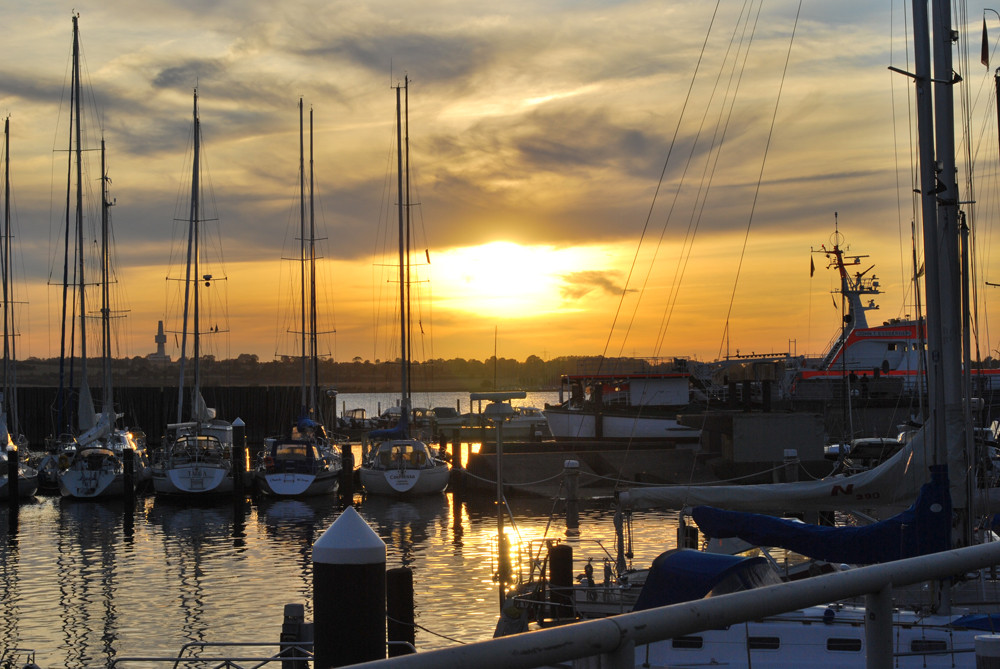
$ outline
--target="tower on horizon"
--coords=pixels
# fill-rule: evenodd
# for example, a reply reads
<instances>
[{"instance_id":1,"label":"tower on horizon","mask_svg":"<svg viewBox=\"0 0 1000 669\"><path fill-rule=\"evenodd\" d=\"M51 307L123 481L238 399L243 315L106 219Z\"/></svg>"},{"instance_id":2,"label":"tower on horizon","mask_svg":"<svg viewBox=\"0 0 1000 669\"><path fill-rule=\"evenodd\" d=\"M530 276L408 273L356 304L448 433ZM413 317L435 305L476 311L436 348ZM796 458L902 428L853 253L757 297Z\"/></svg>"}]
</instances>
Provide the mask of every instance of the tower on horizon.
<instances>
[{"instance_id":1,"label":"tower on horizon","mask_svg":"<svg viewBox=\"0 0 1000 669\"><path fill-rule=\"evenodd\" d=\"M164 330L163 322L161 319L158 323L158 331L154 338L157 348L156 352L148 355L147 359L154 361L170 362L170 356L165 351L165 346L167 339Z\"/></svg>"}]
</instances>

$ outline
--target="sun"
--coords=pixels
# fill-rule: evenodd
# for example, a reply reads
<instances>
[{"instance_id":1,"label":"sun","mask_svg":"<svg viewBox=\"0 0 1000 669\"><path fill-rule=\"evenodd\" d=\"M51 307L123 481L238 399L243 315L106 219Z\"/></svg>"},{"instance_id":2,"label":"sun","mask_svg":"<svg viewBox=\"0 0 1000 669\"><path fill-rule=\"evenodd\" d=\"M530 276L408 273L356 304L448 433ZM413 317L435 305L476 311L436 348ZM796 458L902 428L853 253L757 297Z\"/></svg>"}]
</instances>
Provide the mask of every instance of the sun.
<instances>
[{"instance_id":1,"label":"sun","mask_svg":"<svg viewBox=\"0 0 1000 669\"><path fill-rule=\"evenodd\" d=\"M572 249L556 249L550 246L527 246L505 241L496 241L478 246L450 249L432 258L435 303L437 307L474 313L481 316L512 318L529 318L559 309L562 302L560 288L564 275L571 270L577 254Z\"/></svg>"}]
</instances>

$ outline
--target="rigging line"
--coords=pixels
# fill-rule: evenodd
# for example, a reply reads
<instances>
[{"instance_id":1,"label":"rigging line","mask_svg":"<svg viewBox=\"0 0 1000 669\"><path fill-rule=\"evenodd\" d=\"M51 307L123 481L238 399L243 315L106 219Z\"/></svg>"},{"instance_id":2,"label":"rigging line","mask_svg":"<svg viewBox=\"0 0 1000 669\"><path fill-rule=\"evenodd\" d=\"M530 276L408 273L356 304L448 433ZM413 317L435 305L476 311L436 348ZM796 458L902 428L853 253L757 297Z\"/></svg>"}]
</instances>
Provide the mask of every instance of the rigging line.
<instances>
[{"instance_id":1,"label":"rigging line","mask_svg":"<svg viewBox=\"0 0 1000 669\"><path fill-rule=\"evenodd\" d=\"M905 287L900 307L905 312L908 295L919 288L906 269L910 263L906 256L909 244L904 246L904 226L902 218L903 205L902 200L902 188L899 182L899 146L898 141L895 87L891 84L897 79L890 70L890 99L893 127L893 139L897 200L897 230L900 252L901 285ZM917 173L914 154L912 101L909 92L909 79L906 79L905 89L907 93L904 97L907 109L907 130L910 170L910 220L919 220L919 199L915 191L917 187L916 183ZM903 39L905 58L905 71L910 71L909 40ZM904 24L904 35L908 35L907 13L904 9L902 13ZM919 296L912 294L913 304L919 303ZM890 53L894 37L890 29ZM895 25L890 16L890 26ZM895 11L895 5L891 5L891 10ZM917 312L916 319L921 316Z\"/></svg>"},{"instance_id":2,"label":"rigging line","mask_svg":"<svg viewBox=\"0 0 1000 669\"><path fill-rule=\"evenodd\" d=\"M782 92L787 72L798 23L801 12L802 0L799 0L798 6L784 66L780 82L762 162L756 186L750 214L748 218L744 240L734 279L733 288L725 321L724 335L728 334L730 317L732 312L736 292L743 263L745 258L749 235L756 206L760 191L767 159L769 148L773 134ZM722 349L722 342L720 342L720 357Z\"/></svg>"},{"instance_id":3,"label":"rigging line","mask_svg":"<svg viewBox=\"0 0 1000 669\"><path fill-rule=\"evenodd\" d=\"M637 264L640 250L644 239L648 230L659 192L662 187L673 150L677 143L677 139L687 106L691 98L693 89L706 51L708 42L718 11L721 0L717 0L710 23L703 42L695 68L676 123L667 156L664 162L642 230L619 300L605 344L602 358L606 355L611 345L611 340L628 291L628 287Z\"/></svg>"},{"instance_id":4,"label":"rigging line","mask_svg":"<svg viewBox=\"0 0 1000 669\"><path fill-rule=\"evenodd\" d=\"M708 201L708 197L721 156L722 149L735 108L735 104L749 57L750 45L753 41L763 2L758 5L757 12L746 49L743 53L742 65L737 69L738 57L734 60L728 87L733 87L733 78L736 77L735 89L730 93L728 88L724 100L729 99L728 114L724 101L720 108L720 118L716 125L716 132L712 139L711 148L708 155L715 157L706 163L701 182L688 228L691 241L679 267L679 275L675 273L674 289L661 322L656 348L658 354L667 334L676 303L679 298L680 284L690 260L693 247L693 241L698 229ZM740 38L740 45L737 49L737 56L742 48L742 44L745 39L753 2L747 4L747 15ZM721 116L725 113L725 123L721 122ZM718 130L721 123L722 128L721 138ZM739 26L734 29L734 38ZM694 232L690 232L693 224Z\"/></svg>"}]
</instances>

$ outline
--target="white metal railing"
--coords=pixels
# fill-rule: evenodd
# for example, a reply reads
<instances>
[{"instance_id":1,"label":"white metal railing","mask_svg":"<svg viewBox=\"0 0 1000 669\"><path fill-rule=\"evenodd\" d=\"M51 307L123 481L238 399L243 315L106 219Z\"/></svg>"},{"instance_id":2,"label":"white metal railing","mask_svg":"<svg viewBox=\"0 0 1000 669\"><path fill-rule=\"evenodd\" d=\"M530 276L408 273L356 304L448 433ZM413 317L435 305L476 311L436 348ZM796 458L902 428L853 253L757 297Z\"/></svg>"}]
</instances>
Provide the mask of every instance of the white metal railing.
<instances>
[{"instance_id":1,"label":"white metal railing","mask_svg":"<svg viewBox=\"0 0 1000 669\"><path fill-rule=\"evenodd\" d=\"M618 669L635 668L635 647L641 645L780 614L806 607L867 595L870 607L882 613L891 603L891 588L961 575L1000 563L1000 541L871 566L690 602L427 652L352 665L356 669L444 669L466 667L481 669L528 669L601 655L600 666ZM866 627L869 668L884 666L887 658L891 661L891 616L878 615L879 622Z\"/></svg>"}]
</instances>

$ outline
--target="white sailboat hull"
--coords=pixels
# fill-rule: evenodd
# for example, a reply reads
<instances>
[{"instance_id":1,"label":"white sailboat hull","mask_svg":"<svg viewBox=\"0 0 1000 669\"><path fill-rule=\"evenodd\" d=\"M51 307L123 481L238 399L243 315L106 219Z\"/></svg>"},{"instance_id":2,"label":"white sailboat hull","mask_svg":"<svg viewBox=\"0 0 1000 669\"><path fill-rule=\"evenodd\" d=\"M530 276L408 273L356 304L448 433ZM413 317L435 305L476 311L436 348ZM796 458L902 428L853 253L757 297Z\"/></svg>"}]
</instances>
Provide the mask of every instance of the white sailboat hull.
<instances>
[{"instance_id":1,"label":"white sailboat hull","mask_svg":"<svg viewBox=\"0 0 1000 669\"><path fill-rule=\"evenodd\" d=\"M370 494L391 495L413 495L436 494L443 492L447 487L449 480L449 468L445 463L431 468L421 469L407 469L397 468L384 470L361 468L360 473L361 482L366 492Z\"/></svg>"},{"instance_id":2,"label":"white sailboat hull","mask_svg":"<svg viewBox=\"0 0 1000 669\"><path fill-rule=\"evenodd\" d=\"M681 425L676 419L667 417L617 416L605 414L600 415L601 428L599 436L597 431L598 418L594 413L583 411L565 411L548 409L546 413L549 429L556 440L589 440L634 441L649 440L697 443L700 435L700 430Z\"/></svg>"},{"instance_id":3,"label":"white sailboat hull","mask_svg":"<svg viewBox=\"0 0 1000 669\"><path fill-rule=\"evenodd\" d=\"M336 472L327 472L320 474L312 474L285 472L279 473L265 474L258 472L256 478L258 488L263 492L270 495L283 497L320 495L333 493L338 488L338 477Z\"/></svg>"},{"instance_id":4,"label":"white sailboat hull","mask_svg":"<svg viewBox=\"0 0 1000 669\"><path fill-rule=\"evenodd\" d=\"M170 468L166 468L154 471L153 479L154 491L159 494L196 495L202 495L232 493L234 488L233 480L229 468L216 465L196 464L183 464Z\"/></svg>"},{"instance_id":5,"label":"white sailboat hull","mask_svg":"<svg viewBox=\"0 0 1000 669\"><path fill-rule=\"evenodd\" d=\"M97 499L122 496L125 491L125 477L121 471L100 470L96 471L70 469L62 473L59 478L59 488L62 496L78 499Z\"/></svg>"}]
</instances>

